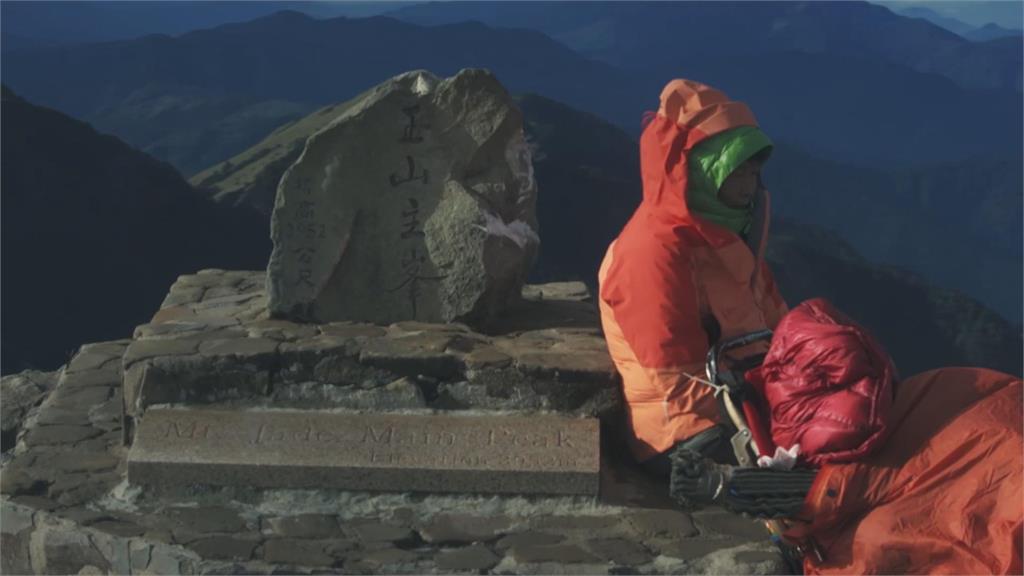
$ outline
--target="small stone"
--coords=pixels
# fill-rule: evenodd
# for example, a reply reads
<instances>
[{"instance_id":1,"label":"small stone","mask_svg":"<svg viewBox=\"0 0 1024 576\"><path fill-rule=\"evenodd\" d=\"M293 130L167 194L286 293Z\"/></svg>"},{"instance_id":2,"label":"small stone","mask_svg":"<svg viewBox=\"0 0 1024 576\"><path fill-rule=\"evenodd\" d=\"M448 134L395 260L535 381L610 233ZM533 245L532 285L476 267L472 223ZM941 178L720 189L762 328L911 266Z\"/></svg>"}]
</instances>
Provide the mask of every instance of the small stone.
<instances>
[{"instance_id":1,"label":"small stone","mask_svg":"<svg viewBox=\"0 0 1024 576\"><path fill-rule=\"evenodd\" d=\"M105 364L119 358L121 354L115 354L103 353L96 350L91 352L80 352L74 356L65 371L69 373L100 369Z\"/></svg>"},{"instance_id":2,"label":"small stone","mask_svg":"<svg viewBox=\"0 0 1024 576\"><path fill-rule=\"evenodd\" d=\"M173 290L167 295L161 304L161 308L176 307L185 304L191 304L199 301L202 297L205 289L200 287L194 287L192 288L184 288Z\"/></svg>"},{"instance_id":3,"label":"small stone","mask_svg":"<svg viewBox=\"0 0 1024 576\"><path fill-rule=\"evenodd\" d=\"M566 538L562 535L529 531L520 533L508 535L497 542L496 549L503 551L513 547L518 547L541 546L561 543Z\"/></svg>"},{"instance_id":4,"label":"small stone","mask_svg":"<svg viewBox=\"0 0 1024 576\"><path fill-rule=\"evenodd\" d=\"M409 525L412 523L416 516L416 512L412 508L404 507L399 508L395 508L391 510L391 518L394 522Z\"/></svg>"},{"instance_id":5,"label":"small stone","mask_svg":"<svg viewBox=\"0 0 1024 576\"><path fill-rule=\"evenodd\" d=\"M685 560L693 560L701 557L715 550L737 546L744 542L732 540L710 539L702 537L692 537L684 539L664 538L650 539L645 542L655 551L663 556Z\"/></svg>"},{"instance_id":6,"label":"small stone","mask_svg":"<svg viewBox=\"0 0 1024 576\"><path fill-rule=\"evenodd\" d=\"M463 323L453 322L447 322L443 323L437 322L402 321L393 323L388 328L389 333L396 336L400 336L425 333L429 332L455 334L471 332L469 327Z\"/></svg>"},{"instance_id":7,"label":"small stone","mask_svg":"<svg viewBox=\"0 0 1024 576\"><path fill-rule=\"evenodd\" d=\"M71 388L58 388L51 400L50 405L54 407L73 410L83 411L87 413L90 407L107 401L110 397L112 392L112 388L100 387Z\"/></svg>"},{"instance_id":8,"label":"small stone","mask_svg":"<svg viewBox=\"0 0 1024 576\"><path fill-rule=\"evenodd\" d=\"M576 281L568 282L557 282L533 285L524 285L522 291L522 297L527 300L556 300L587 301L591 299L590 291L584 282Z\"/></svg>"},{"instance_id":9,"label":"small stone","mask_svg":"<svg viewBox=\"0 0 1024 576\"><path fill-rule=\"evenodd\" d=\"M620 515L604 515L600 516L588 515L586 516L543 516L533 519L530 523L531 527L535 529L557 531L579 531L586 532L591 534L617 527L625 522Z\"/></svg>"},{"instance_id":10,"label":"small stone","mask_svg":"<svg viewBox=\"0 0 1024 576\"><path fill-rule=\"evenodd\" d=\"M61 517L72 521L83 526L88 526L96 523L102 520L113 520L115 519L111 513L104 511L95 510L84 507L73 507L61 512Z\"/></svg>"},{"instance_id":11,"label":"small stone","mask_svg":"<svg viewBox=\"0 0 1024 576\"><path fill-rule=\"evenodd\" d=\"M229 536L219 535L201 538L188 543L187 547L206 559L241 560L249 560L260 540L253 537Z\"/></svg>"},{"instance_id":12,"label":"small stone","mask_svg":"<svg viewBox=\"0 0 1024 576\"><path fill-rule=\"evenodd\" d=\"M173 547L168 545L157 545L152 548L146 574L167 575L187 574L193 572L189 567L189 562L184 561L184 556L177 547Z\"/></svg>"},{"instance_id":13,"label":"small stone","mask_svg":"<svg viewBox=\"0 0 1024 576\"><path fill-rule=\"evenodd\" d=\"M356 560L357 564L364 564L374 568L378 568L415 562L420 556L414 552L393 547L388 547L369 552Z\"/></svg>"},{"instance_id":14,"label":"small stone","mask_svg":"<svg viewBox=\"0 0 1024 576\"><path fill-rule=\"evenodd\" d=\"M646 538L658 537L685 538L696 535L698 531L694 526L690 515L684 512L673 510L643 510L631 513L627 517L630 524L637 533Z\"/></svg>"},{"instance_id":15,"label":"small stone","mask_svg":"<svg viewBox=\"0 0 1024 576\"><path fill-rule=\"evenodd\" d=\"M83 344L78 351L83 352L106 354L112 356L120 357L132 339L120 339L111 341Z\"/></svg>"},{"instance_id":16,"label":"small stone","mask_svg":"<svg viewBox=\"0 0 1024 576\"><path fill-rule=\"evenodd\" d=\"M649 551L637 542L618 538L590 539L586 544L587 549L600 559L619 565L628 566L634 566L647 563L651 560L652 556Z\"/></svg>"},{"instance_id":17,"label":"small stone","mask_svg":"<svg viewBox=\"0 0 1024 576\"><path fill-rule=\"evenodd\" d=\"M616 371L607 350L577 350L570 352L527 352L516 356L516 364L519 370L530 376L544 378L549 378L562 382L596 382L613 383L616 379Z\"/></svg>"},{"instance_id":18,"label":"small stone","mask_svg":"<svg viewBox=\"0 0 1024 576\"><path fill-rule=\"evenodd\" d=\"M280 355L294 356L299 360L311 360L329 355L340 356L346 356L356 353L352 339L325 334L317 337L290 342L281 343L279 350Z\"/></svg>"},{"instance_id":19,"label":"small stone","mask_svg":"<svg viewBox=\"0 0 1024 576\"><path fill-rule=\"evenodd\" d=\"M78 530L59 527L45 527L36 530L31 539L30 544L33 572L43 574L76 574L84 566L94 566L106 571L112 567L86 533Z\"/></svg>"},{"instance_id":20,"label":"small stone","mask_svg":"<svg viewBox=\"0 0 1024 576\"><path fill-rule=\"evenodd\" d=\"M718 510L714 511L704 511L694 514L694 518L704 532L718 534L740 538L750 541L757 541L765 539L768 534L763 522L747 518L724 511Z\"/></svg>"},{"instance_id":21,"label":"small stone","mask_svg":"<svg viewBox=\"0 0 1024 576\"><path fill-rule=\"evenodd\" d=\"M218 286L216 287L212 287L206 290L203 295L203 301L211 299L224 297L227 296L234 296L238 294L238 292L235 288L227 286Z\"/></svg>"},{"instance_id":22,"label":"small stone","mask_svg":"<svg viewBox=\"0 0 1024 576\"><path fill-rule=\"evenodd\" d=\"M74 451L79 452L93 454L100 454L109 453L114 445L120 443L120 437L119 426L110 426L106 427L100 426L95 426L96 429L104 430L103 434L94 438L78 443L74 446Z\"/></svg>"},{"instance_id":23,"label":"small stone","mask_svg":"<svg viewBox=\"0 0 1024 576\"><path fill-rule=\"evenodd\" d=\"M150 320L150 324L157 324L171 321L186 320L193 319L196 315L195 311L190 306L184 305L177 305L167 306L165 302L164 307L157 311Z\"/></svg>"},{"instance_id":24,"label":"small stone","mask_svg":"<svg viewBox=\"0 0 1024 576\"><path fill-rule=\"evenodd\" d=\"M402 338L377 339L363 345L359 357L361 363L388 370L398 375L411 376L424 375L444 380L454 378L462 370L458 358L445 352L452 338L442 333L430 333Z\"/></svg>"},{"instance_id":25,"label":"small stone","mask_svg":"<svg viewBox=\"0 0 1024 576\"><path fill-rule=\"evenodd\" d=\"M382 542L392 542L399 546L406 546L415 544L416 540L415 533L407 527L399 525L388 524L376 522L366 522L353 524L348 526L358 539L363 543Z\"/></svg>"},{"instance_id":26,"label":"small stone","mask_svg":"<svg viewBox=\"0 0 1024 576\"><path fill-rule=\"evenodd\" d=\"M578 546L570 544L558 544L554 545L525 546L518 548L511 548L508 553L517 563L535 563L550 562L566 564L593 563L599 561L596 557Z\"/></svg>"},{"instance_id":27,"label":"small stone","mask_svg":"<svg viewBox=\"0 0 1024 576\"><path fill-rule=\"evenodd\" d=\"M358 548L358 544L354 541L341 539L332 539L325 545L325 551L337 560L345 559L349 554L349 553Z\"/></svg>"},{"instance_id":28,"label":"small stone","mask_svg":"<svg viewBox=\"0 0 1024 576\"><path fill-rule=\"evenodd\" d=\"M123 363L125 367L143 359L161 356L181 356L195 353L198 347L199 342L195 340L182 340L173 339L169 340L137 340L130 344L123 357Z\"/></svg>"},{"instance_id":29,"label":"small stone","mask_svg":"<svg viewBox=\"0 0 1024 576\"><path fill-rule=\"evenodd\" d=\"M116 369L112 369L96 370L71 374L64 374L61 379L61 387L66 388L80 388L98 386L112 388L120 385L121 381L121 373L119 365Z\"/></svg>"},{"instance_id":30,"label":"small stone","mask_svg":"<svg viewBox=\"0 0 1024 576\"><path fill-rule=\"evenodd\" d=\"M373 338L383 336L387 333L384 328L373 324L342 322L334 322L326 324L320 325L321 334L346 338Z\"/></svg>"},{"instance_id":31,"label":"small stone","mask_svg":"<svg viewBox=\"0 0 1024 576\"><path fill-rule=\"evenodd\" d=\"M42 496L30 495L19 495L11 497L12 502L38 510L51 511L62 507L60 504L54 500Z\"/></svg>"},{"instance_id":32,"label":"small stone","mask_svg":"<svg viewBox=\"0 0 1024 576\"><path fill-rule=\"evenodd\" d=\"M502 535L512 524L509 518L503 517L486 517L456 514L443 514L434 517L419 529L421 536L426 542L437 545L461 545L494 540Z\"/></svg>"},{"instance_id":33,"label":"small stone","mask_svg":"<svg viewBox=\"0 0 1024 576\"><path fill-rule=\"evenodd\" d=\"M94 425L113 421L120 422L121 412L123 408L121 397L117 397L99 405L92 407L88 413L88 417Z\"/></svg>"},{"instance_id":34,"label":"small stone","mask_svg":"<svg viewBox=\"0 0 1024 576\"><path fill-rule=\"evenodd\" d=\"M113 520L101 520L89 525L91 527L113 535L127 538L141 535L146 532L146 528L140 526L136 524L128 522Z\"/></svg>"},{"instance_id":35,"label":"small stone","mask_svg":"<svg viewBox=\"0 0 1024 576\"><path fill-rule=\"evenodd\" d=\"M79 483L62 491L55 489L56 483L50 487L50 495L52 499L55 495L58 503L64 506L78 506L97 499L110 491L116 485L118 477L94 474L89 476L88 480Z\"/></svg>"},{"instance_id":36,"label":"small stone","mask_svg":"<svg viewBox=\"0 0 1024 576\"><path fill-rule=\"evenodd\" d=\"M39 412L36 421L37 426L65 425L84 426L91 424L88 411L80 409L74 410L64 408L48 407Z\"/></svg>"},{"instance_id":37,"label":"small stone","mask_svg":"<svg viewBox=\"0 0 1024 576\"><path fill-rule=\"evenodd\" d=\"M495 566L501 559L485 546L481 545L473 545L465 548L449 551L441 551L435 558L437 568L444 571L485 571Z\"/></svg>"},{"instance_id":38,"label":"small stone","mask_svg":"<svg viewBox=\"0 0 1024 576\"><path fill-rule=\"evenodd\" d=\"M462 358L466 366L471 369L494 368L504 368L510 366L513 361L512 357L500 351L496 348L488 346L489 347L477 348Z\"/></svg>"},{"instance_id":39,"label":"small stone","mask_svg":"<svg viewBox=\"0 0 1024 576\"><path fill-rule=\"evenodd\" d=\"M263 558L265 562L312 566L332 566L335 562L335 558L324 551L329 542L295 539L270 539L265 542L263 548Z\"/></svg>"},{"instance_id":40,"label":"small stone","mask_svg":"<svg viewBox=\"0 0 1024 576\"><path fill-rule=\"evenodd\" d=\"M0 512L0 552L0 574L29 574L33 572L29 550L30 540L34 523L32 510L24 507L4 502Z\"/></svg>"},{"instance_id":41,"label":"small stone","mask_svg":"<svg viewBox=\"0 0 1024 576\"><path fill-rule=\"evenodd\" d=\"M81 450L55 454L47 459L47 465L65 473L92 472L115 469L120 462L120 458L108 453L91 453Z\"/></svg>"},{"instance_id":42,"label":"small stone","mask_svg":"<svg viewBox=\"0 0 1024 576\"><path fill-rule=\"evenodd\" d=\"M780 562L781 558L778 552L766 550L745 550L736 552L734 557L736 562L742 564L750 564L773 563Z\"/></svg>"},{"instance_id":43,"label":"small stone","mask_svg":"<svg viewBox=\"0 0 1024 576\"><path fill-rule=\"evenodd\" d=\"M16 506L5 503L0 508L0 533L13 535L18 534L34 526L34 511L29 508L22 506Z\"/></svg>"},{"instance_id":44,"label":"small stone","mask_svg":"<svg viewBox=\"0 0 1024 576\"><path fill-rule=\"evenodd\" d=\"M208 356L233 356L245 358L256 356L274 354L277 349L279 343L271 339L259 338L238 338L236 339L228 339L204 341L200 344L199 350L201 354Z\"/></svg>"},{"instance_id":45,"label":"small stone","mask_svg":"<svg viewBox=\"0 0 1024 576\"><path fill-rule=\"evenodd\" d=\"M62 444L71 445L77 442L98 436L104 431L91 427L83 426L54 425L52 426L41 426L34 428L27 433L25 440L26 446L58 445Z\"/></svg>"},{"instance_id":46,"label":"small stone","mask_svg":"<svg viewBox=\"0 0 1024 576\"><path fill-rule=\"evenodd\" d=\"M244 324L243 328L247 331L250 338L268 338L276 340L282 340L293 341L316 336L320 333L318 326L313 324L300 324L284 320L259 320Z\"/></svg>"},{"instance_id":47,"label":"small stone","mask_svg":"<svg viewBox=\"0 0 1024 576\"><path fill-rule=\"evenodd\" d=\"M46 491L47 479L40 477L43 470L9 464L0 473L0 493L10 496L21 495L41 494Z\"/></svg>"},{"instance_id":48,"label":"small stone","mask_svg":"<svg viewBox=\"0 0 1024 576\"><path fill-rule=\"evenodd\" d=\"M176 525L200 533L208 533L213 532L226 533L241 532L246 530L246 525L242 518L233 510L221 507L204 507L200 508L168 508L163 513Z\"/></svg>"},{"instance_id":49,"label":"small stone","mask_svg":"<svg viewBox=\"0 0 1024 576\"><path fill-rule=\"evenodd\" d=\"M266 526L273 534L288 538L333 538L341 535L342 531L335 515L304 514L293 516L270 518L265 520Z\"/></svg>"},{"instance_id":50,"label":"small stone","mask_svg":"<svg viewBox=\"0 0 1024 576\"><path fill-rule=\"evenodd\" d=\"M152 559L152 554L154 546L146 542L137 540L132 540L129 544L129 561L132 574L137 574L147 569Z\"/></svg>"},{"instance_id":51,"label":"small stone","mask_svg":"<svg viewBox=\"0 0 1024 576\"><path fill-rule=\"evenodd\" d=\"M0 404L0 434L3 440L3 449L7 450L15 445L17 435L30 411L44 401L48 393L56 387L59 379L59 372L25 371L21 373L0 377L0 396L3 400Z\"/></svg>"},{"instance_id":52,"label":"small stone","mask_svg":"<svg viewBox=\"0 0 1024 576\"><path fill-rule=\"evenodd\" d=\"M201 315L214 315L222 317L229 317L233 316L235 312L245 308L245 304L261 298L261 294L257 293L249 293L245 294L235 294L210 298L204 297L201 303L196 304L192 307Z\"/></svg>"}]
</instances>

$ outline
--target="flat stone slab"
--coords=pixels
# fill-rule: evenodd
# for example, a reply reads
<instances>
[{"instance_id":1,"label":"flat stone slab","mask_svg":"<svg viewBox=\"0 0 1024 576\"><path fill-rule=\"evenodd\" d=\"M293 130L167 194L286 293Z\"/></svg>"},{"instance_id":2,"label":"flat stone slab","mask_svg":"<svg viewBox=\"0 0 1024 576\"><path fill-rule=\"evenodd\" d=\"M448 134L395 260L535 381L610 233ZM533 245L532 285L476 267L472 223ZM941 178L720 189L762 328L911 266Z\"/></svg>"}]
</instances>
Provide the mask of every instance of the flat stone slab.
<instances>
[{"instance_id":1,"label":"flat stone slab","mask_svg":"<svg viewBox=\"0 0 1024 576\"><path fill-rule=\"evenodd\" d=\"M151 409L141 418L128 459L128 480L142 485L238 485L271 488L324 488L379 491L598 495L600 453L598 419L577 419L546 415L533 416L379 415L291 410L265 411L178 409Z\"/></svg>"}]
</instances>

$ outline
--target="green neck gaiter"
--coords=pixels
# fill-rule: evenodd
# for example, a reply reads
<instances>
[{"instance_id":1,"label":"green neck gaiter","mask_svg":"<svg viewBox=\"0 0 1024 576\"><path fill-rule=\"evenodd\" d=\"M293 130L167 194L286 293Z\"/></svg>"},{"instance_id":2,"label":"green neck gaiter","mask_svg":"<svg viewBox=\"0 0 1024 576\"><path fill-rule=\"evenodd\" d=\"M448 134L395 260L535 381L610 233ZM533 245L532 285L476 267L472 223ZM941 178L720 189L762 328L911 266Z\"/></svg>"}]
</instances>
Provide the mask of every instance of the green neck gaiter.
<instances>
[{"instance_id":1,"label":"green neck gaiter","mask_svg":"<svg viewBox=\"0 0 1024 576\"><path fill-rule=\"evenodd\" d=\"M752 207L732 208L723 204L717 195L721 185L729 175L744 162L765 148L774 146L760 129L750 126L741 126L714 135L702 141L692 149L688 158L689 169L688 176L687 203L690 210L698 216L728 229L739 235L745 234L750 226L752 218Z\"/></svg>"}]
</instances>

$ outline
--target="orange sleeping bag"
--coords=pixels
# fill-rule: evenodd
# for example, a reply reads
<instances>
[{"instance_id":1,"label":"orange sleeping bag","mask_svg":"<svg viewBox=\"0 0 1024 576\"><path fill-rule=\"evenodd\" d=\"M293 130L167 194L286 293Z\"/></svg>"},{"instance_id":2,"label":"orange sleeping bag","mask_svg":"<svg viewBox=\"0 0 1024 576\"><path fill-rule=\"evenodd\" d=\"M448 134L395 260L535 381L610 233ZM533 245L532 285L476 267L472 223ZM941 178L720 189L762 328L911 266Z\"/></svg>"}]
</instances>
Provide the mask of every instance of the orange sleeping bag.
<instances>
[{"instance_id":1,"label":"orange sleeping bag","mask_svg":"<svg viewBox=\"0 0 1024 576\"><path fill-rule=\"evenodd\" d=\"M810 555L805 560L806 574L1020 574L1024 568L1022 560L1024 501L1022 494L1022 405L1022 379L990 370L970 368L947 368L924 373L898 383L891 415L891 433L879 450L859 463L823 465L807 498L799 520L785 534L792 541L814 545L822 555L820 560Z\"/></svg>"}]
</instances>

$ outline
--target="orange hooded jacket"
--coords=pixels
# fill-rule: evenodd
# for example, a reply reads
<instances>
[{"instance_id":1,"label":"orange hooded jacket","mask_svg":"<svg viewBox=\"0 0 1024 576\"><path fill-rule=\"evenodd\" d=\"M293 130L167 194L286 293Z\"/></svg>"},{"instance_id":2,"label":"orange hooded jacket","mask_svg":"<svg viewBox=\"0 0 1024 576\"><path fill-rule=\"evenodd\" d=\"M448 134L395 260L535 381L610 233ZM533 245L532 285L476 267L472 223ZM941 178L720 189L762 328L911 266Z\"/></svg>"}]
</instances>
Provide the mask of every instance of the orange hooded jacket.
<instances>
[{"instance_id":1,"label":"orange hooded jacket","mask_svg":"<svg viewBox=\"0 0 1024 576\"><path fill-rule=\"evenodd\" d=\"M692 80L673 80L662 90L660 110L645 128L640 141L643 201L616 240L610 245L599 271L599 303L606 342L622 379L631 436L628 441L637 460L647 460L720 421L719 408L710 388L692 378L704 376L704 360L711 344L708 333L717 333L723 339L775 326L787 310L763 257L767 228L768 197L763 191L754 204L759 207L747 242L730 230L694 215L687 206L688 153L702 140L731 128L758 125L747 105L729 100L722 92Z\"/></svg>"}]
</instances>

